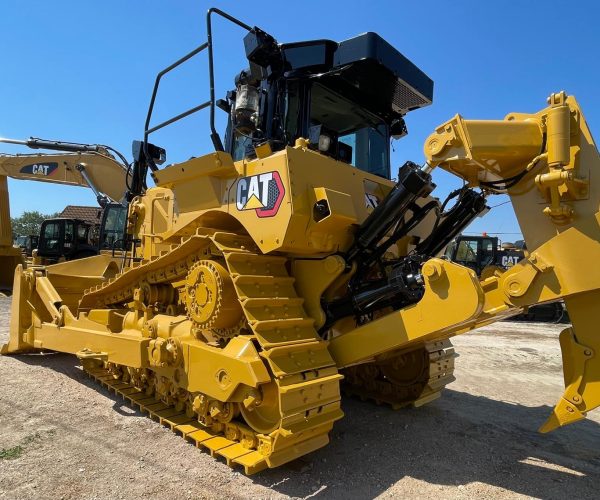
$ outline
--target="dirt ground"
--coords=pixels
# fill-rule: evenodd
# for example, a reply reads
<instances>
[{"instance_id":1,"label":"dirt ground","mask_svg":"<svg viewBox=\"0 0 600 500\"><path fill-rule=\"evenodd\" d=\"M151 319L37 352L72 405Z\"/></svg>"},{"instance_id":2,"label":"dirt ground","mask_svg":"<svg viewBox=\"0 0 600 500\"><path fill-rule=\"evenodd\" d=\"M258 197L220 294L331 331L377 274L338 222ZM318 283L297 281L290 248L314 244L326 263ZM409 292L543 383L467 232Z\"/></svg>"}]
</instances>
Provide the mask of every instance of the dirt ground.
<instances>
[{"instance_id":1,"label":"dirt ground","mask_svg":"<svg viewBox=\"0 0 600 500\"><path fill-rule=\"evenodd\" d=\"M189 444L165 428L134 411L83 375L74 357L61 354L25 355L0 358L0 498L233 498L388 498L407 497L432 498L512 498L520 496L550 498L597 498L600 473L600 411L591 414L589 419L545 436L535 432L561 393L562 379L558 334L562 326L518 323L501 323L455 339L458 354L456 380L440 399L423 408L397 411L352 399L343 399L345 418L335 425L329 446L286 466L247 477ZM0 344L8 337L9 299L0 299Z\"/></svg>"}]
</instances>

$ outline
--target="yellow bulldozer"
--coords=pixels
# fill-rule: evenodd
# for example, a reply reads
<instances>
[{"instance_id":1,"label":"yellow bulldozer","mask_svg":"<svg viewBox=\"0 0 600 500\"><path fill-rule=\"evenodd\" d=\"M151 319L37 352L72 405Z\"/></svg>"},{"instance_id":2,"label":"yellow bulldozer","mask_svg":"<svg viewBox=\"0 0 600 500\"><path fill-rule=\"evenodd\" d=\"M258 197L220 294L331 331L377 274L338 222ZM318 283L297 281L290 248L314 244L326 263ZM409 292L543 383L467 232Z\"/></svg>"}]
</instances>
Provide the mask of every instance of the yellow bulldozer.
<instances>
[{"instance_id":1,"label":"yellow bulldozer","mask_svg":"<svg viewBox=\"0 0 600 500\"><path fill-rule=\"evenodd\" d=\"M547 107L536 113L511 113L501 120L468 120L458 115L438 127L424 142L424 165L406 162L392 181L389 142L406 134L405 114L432 103L433 81L376 33L367 33L339 43L326 40L279 44L272 36L215 8L207 13L208 40L157 75L141 144L136 149L128 191L127 254L107 255L15 272L9 343L1 349L4 354L51 350L75 354L87 374L187 439L251 473L278 466L326 445L334 423L342 418L341 391L394 406L423 405L437 398L453 377L454 354L449 338L519 313L533 304L564 300L573 324L560 334L566 389L541 432L577 421L600 404L600 340L594 315L600 296L600 268L579 262L600 262L600 157L577 101L561 91L550 96ZM530 254L509 270L497 269L480 280L473 270L439 257L449 242L488 207L486 199L497 193L509 194ZM198 53L209 53L210 100L152 127L152 109L162 78ZM157 148L148 141L152 133L204 107L209 109L213 152L159 169ZM215 99L211 20L217 14L246 31L244 41L248 67L239 73L225 99ZM451 208L433 196L432 172L440 167L465 182ZM223 141L214 124L217 108L227 112L228 124Z\"/></svg>"}]
</instances>

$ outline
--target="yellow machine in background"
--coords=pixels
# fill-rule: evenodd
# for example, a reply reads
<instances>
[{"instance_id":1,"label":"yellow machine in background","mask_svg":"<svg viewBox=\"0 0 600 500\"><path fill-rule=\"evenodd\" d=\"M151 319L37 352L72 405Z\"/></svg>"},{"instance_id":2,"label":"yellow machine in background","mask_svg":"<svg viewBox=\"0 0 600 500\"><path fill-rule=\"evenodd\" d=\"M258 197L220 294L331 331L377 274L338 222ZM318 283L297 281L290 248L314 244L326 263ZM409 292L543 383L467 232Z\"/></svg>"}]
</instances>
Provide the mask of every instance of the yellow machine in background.
<instances>
[{"instance_id":1,"label":"yellow machine in background","mask_svg":"<svg viewBox=\"0 0 600 500\"><path fill-rule=\"evenodd\" d=\"M12 287L12 283L14 272L18 264L24 264L24 259L20 248L13 246L13 237L10 220L8 185L7 180L5 176L0 176L0 294L6 294Z\"/></svg>"},{"instance_id":2,"label":"yellow machine in background","mask_svg":"<svg viewBox=\"0 0 600 500\"><path fill-rule=\"evenodd\" d=\"M13 246L13 239L10 215L9 195L7 178L45 182L67 185L87 187L93 190L100 205L104 206L111 202L118 202L123 198L126 189L125 182L128 163L120 164L110 152L111 148L104 146L69 143L31 139L25 141L0 138L0 143L14 144L36 149L47 149L65 151L59 154L38 153L34 154L10 154L0 153L0 293L10 294L12 287L15 267L20 264L25 265L21 250Z\"/></svg>"},{"instance_id":3,"label":"yellow machine in background","mask_svg":"<svg viewBox=\"0 0 600 500\"><path fill-rule=\"evenodd\" d=\"M596 265L583 267L576 258L582 254L588 262L600 261L600 182L592 170L600 171L600 157L577 102L561 92L551 96L549 106L536 114L510 114L503 120L466 120L458 116L438 128L425 142L425 167L408 162L399 170L397 182L390 180L389 140L406 134L403 115L432 101L432 80L377 35L370 33L339 43L324 40L280 45L271 36L213 8L208 15L218 13L249 32L244 40L250 68L237 75L235 88L224 101L211 100L176 117L210 106L212 137L216 152L158 169L150 134L175 120L150 127L153 106L161 76L199 52L208 48L212 80L212 45L204 44L158 75L141 147L137 149L129 193L129 255L118 258L107 255L16 272L9 339L3 354L48 349L76 354L89 374L192 441L251 473L280 465L326 445L334 422L341 418L340 389L395 406L422 405L436 398L453 377L454 353L448 338L518 313L530 305L564 298L573 324L561 334L566 390L542 431L579 420L600 404L600 338L594 330L594 304L598 302L600 273ZM473 271L438 257L449 241L487 209L486 197L497 192L509 193L531 254L506 272L499 270L480 281ZM466 181L451 209L433 197L431 171L439 166ZM215 106L227 111L229 119L224 145L214 126ZM144 185L149 171L156 187Z\"/></svg>"}]
</instances>

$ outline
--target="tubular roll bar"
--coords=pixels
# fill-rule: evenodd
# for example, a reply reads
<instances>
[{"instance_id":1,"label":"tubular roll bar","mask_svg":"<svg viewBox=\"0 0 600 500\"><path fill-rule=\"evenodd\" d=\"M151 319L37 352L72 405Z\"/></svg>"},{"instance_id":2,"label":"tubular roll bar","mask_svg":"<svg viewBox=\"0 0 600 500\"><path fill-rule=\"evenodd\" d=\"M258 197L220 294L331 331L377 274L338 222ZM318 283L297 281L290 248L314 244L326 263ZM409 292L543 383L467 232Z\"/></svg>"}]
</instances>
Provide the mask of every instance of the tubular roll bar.
<instances>
[{"instance_id":1,"label":"tubular roll bar","mask_svg":"<svg viewBox=\"0 0 600 500\"><path fill-rule=\"evenodd\" d=\"M210 107L210 119L211 139L216 150L219 151L225 151L220 137L215 127L215 97L214 74L212 33L211 16L213 13L217 14L244 29L248 31L252 31L252 27L215 7L208 9L206 18L207 30L207 41L190 52L169 66L158 73L154 85L150 103L145 123L144 134L144 152L148 159L148 136L154 132L203 109ZM150 128L150 124L159 85L163 76L201 52L207 49L208 55L210 95L209 100L156 125ZM150 168L154 171L158 169L154 163L150 161Z\"/></svg>"}]
</instances>

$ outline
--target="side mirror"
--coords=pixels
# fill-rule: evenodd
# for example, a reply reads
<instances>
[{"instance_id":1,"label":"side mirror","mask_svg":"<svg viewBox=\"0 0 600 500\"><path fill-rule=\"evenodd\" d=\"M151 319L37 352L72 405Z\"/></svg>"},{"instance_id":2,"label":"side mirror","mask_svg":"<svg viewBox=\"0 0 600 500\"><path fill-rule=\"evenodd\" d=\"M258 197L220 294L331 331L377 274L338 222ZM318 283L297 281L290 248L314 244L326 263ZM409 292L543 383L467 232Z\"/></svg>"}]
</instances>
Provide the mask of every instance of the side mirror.
<instances>
[{"instance_id":1,"label":"side mirror","mask_svg":"<svg viewBox=\"0 0 600 500\"><path fill-rule=\"evenodd\" d=\"M155 164L162 165L166 160L166 150L163 148L154 145L148 142L147 147L148 154ZM144 152L144 145L143 141L134 140L132 143L132 151L134 160L138 161L142 159Z\"/></svg>"}]
</instances>

